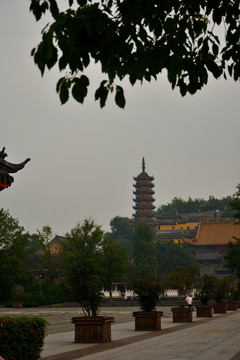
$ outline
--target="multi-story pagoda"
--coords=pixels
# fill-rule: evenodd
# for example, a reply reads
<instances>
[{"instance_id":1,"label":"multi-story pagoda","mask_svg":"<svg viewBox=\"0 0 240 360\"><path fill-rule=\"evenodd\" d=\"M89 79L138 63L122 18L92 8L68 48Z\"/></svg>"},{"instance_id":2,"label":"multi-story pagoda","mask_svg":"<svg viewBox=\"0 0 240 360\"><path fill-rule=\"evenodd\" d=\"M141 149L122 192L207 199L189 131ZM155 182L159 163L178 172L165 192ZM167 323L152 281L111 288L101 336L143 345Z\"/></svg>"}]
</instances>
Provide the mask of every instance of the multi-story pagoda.
<instances>
[{"instance_id":1,"label":"multi-story pagoda","mask_svg":"<svg viewBox=\"0 0 240 360\"><path fill-rule=\"evenodd\" d=\"M136 224L141 222L146 223L153 226L153 216L154 218L153 210L156 208L153 204L155 200L153 197L154 193L155 193L153 189L155 185L153 183L154 177L148 175L145 169L145 161L143 156L142 163L142 172L138 176L133 178L136 182L134 186L136 190L133 192L135 196L134 203L135 201L135 206L132 206L136 213L132 215L135 217Z\"/></svg>"}]
</instances>

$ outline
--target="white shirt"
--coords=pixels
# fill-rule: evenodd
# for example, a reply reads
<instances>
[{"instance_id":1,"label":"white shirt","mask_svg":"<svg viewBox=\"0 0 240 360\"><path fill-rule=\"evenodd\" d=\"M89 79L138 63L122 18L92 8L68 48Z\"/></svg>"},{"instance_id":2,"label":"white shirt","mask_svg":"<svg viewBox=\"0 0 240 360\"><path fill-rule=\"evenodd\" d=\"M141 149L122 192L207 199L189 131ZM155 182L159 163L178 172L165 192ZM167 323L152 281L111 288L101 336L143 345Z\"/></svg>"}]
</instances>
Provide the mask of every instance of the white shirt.
<instances>
[{"instance_id":1,"label":"white shirt","mask_svg":"<svg viewBox=\"0 0 240 360\"><path fill-rule=\"evenodd\" d=\"M188 305L191 305L193 301L193 300L191 296L187 296L186 301Z\"/></svg>"}]
</instances>

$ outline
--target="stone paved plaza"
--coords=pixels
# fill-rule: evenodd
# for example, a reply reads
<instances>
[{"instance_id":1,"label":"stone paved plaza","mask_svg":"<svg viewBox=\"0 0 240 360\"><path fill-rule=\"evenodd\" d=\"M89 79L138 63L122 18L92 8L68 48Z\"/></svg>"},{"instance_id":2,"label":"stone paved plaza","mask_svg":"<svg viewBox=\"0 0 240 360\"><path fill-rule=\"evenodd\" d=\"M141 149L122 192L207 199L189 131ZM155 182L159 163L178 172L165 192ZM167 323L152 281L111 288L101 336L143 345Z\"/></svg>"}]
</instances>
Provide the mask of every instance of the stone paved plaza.
<instances>
[{"instance_id":1,"label":"stone paved plaza","mask_svg":"<svg viewBox=\"0 0 240 360\"><path fill-rule=\"evenodd\" d=\"M44 317L49 323L48 334L45 339L45 343L41 359L46 360L129 360L133 359L144 360L240 360L240 310L236 311L232 311L222 315L214 315L213 318L196 318L195 311L192 323L179 324L173 323L170 308L161 308L165 315L162 318L162 329L158 331L135 332L134 325L132 316L132 312L140 309L132 308L106 308L102 309L104 315L113 315L117 321L112 325L112 342L104 344L78 344L74 343L74 329L72 323L70 325L71 317L81 315L80 308L45 308L23 309L21 310L0 308L0 315L35 315Z\"/></svg>"}]
</instances>

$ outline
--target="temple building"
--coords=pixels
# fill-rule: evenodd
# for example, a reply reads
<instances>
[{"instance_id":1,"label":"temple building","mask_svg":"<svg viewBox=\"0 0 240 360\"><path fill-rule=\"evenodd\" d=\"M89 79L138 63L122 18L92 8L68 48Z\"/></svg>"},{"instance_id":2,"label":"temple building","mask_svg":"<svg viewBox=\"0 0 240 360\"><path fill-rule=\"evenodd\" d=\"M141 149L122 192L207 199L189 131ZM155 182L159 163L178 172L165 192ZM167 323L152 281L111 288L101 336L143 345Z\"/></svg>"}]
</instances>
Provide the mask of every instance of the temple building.
<instances>
[{"instance_id":1,"label":"temple building","mask_svg":"<svg viewBox=\"0 0 240 360\"><path fill-rule=\"evenodd\" d=\"M142 163L142 172L138 176L133 178L135 182L134 186L136 190L132 193L135 195L134 201L136 205L132 207L135 211L135 214L133 214L136 223L146 223L150 225L154 225L153 224L154 211L155 207L153 204L155 200L153 197L154 193L155 193L153 189L155 185L153 183L154 177L148 175L145 169L145 160L143 156Z\"/></svg>"},{"instance_id":2,"label":"temple building","mask_svg":"<svg viewBox=\"0 0 240 360\"><path fill-rule=\"evenodd\" d=\"M211 219L202 217L199 222L199 224L196 236L191 239L182 236L182 241L189 246L193 248L196 258L200 266L200 275L206 274L214 276L222 277L231 273L225 266L224 256L228 250L227 245L230 241L235 242L235 238L240 238L240 224L236 223L236 219L222 218L224 219Z\"/></svg>"}]
</instances>

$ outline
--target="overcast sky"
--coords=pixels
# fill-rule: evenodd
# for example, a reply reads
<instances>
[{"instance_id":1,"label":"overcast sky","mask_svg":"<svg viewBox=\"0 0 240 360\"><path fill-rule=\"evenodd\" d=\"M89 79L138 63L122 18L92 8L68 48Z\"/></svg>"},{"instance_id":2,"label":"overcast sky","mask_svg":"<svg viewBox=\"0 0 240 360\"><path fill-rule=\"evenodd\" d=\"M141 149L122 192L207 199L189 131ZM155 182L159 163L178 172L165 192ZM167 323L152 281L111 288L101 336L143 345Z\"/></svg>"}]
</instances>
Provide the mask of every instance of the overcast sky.
<instances>
[{"instance_id":1,"label":"overcast sky","mask_svg":"<svg viewBox=\"0 0 240 360\"><path fill-rule=\"evenodd\" d=\"M30 55L31 49L36 46L40 39L40 31L45 23L37 24L31 12L29 12L29 0L0 0L0 67L1 71L0 92L1 112L0 151L4 145L8 154L7 160L17 164L30 156L31 160L22 171L14 174L15 182L10 188L0 193L0 206L16 218L25 229L32 233L46 225L51 225L54 234L63 235L85 218L91 217L105 230L109 230L109 221L117 215L131 217L133 210L133 176L137 176L141 171L141 160L145 157L147 173L155 177L155 189L156 207L169 202L176 196L186 200L190 197L207 199L211 195L220 198L234 193L240 180L239 152L240 148L239 136L240 132L239 110L240 106L240 85L232 80L212 80L205 89L193 96L187 95L183 99L176 88L173 92L164 75L159 77L158 81L133 87L126 82L124 87L127 103L124 111L115 106L112 100L108 101L107 107L101 110L98 102L94 102L94 91L102 79L101 75L97 68L91 68L91 92L83 106L71 100L61 107L55 88L59 73L55 71L47 72L42 78Z\"/></svg>"}]
</instances>

